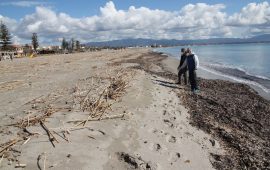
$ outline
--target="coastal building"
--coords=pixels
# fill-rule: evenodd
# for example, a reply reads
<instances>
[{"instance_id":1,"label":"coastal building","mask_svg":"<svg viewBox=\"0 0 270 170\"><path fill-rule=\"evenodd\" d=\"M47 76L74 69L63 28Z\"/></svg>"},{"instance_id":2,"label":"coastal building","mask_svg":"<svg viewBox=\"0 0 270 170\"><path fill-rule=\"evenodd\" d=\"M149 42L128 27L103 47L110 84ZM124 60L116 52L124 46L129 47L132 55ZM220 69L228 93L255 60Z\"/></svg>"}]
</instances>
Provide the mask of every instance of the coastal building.
<instances>
[{"instance_id":1,"label":"coastal building","mask_svg":"<svg viewBox=\"0 0 270 170\"><path fill-rule=\"evenodd\" d=\"M23 46L19 45L12 45L12 47L16 55L16 57L22 57L23 55L24 50Z\"/></svg>"}]
</instances>

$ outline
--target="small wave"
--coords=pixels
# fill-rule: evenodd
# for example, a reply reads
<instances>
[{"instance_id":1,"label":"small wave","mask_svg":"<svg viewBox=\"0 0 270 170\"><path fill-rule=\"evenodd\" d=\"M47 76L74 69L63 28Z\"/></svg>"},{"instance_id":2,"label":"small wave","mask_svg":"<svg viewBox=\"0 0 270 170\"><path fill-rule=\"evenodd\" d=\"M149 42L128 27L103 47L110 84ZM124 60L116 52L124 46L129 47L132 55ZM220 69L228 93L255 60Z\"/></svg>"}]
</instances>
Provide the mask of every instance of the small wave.
<instances>
[{"instance_id":1,"label":"small wave","mask_svg":"<svg viewBox=\"0 0 270 170\"><path fill-rule=\"evenodd\" d=\"M233 76L225 74L222 73L208 68L206 67L201 66L200 69L201 69L205 71L209 72L216 75L230 79L240 83L243 83L259 87L261 89L265 92L268 93L270 93L270 90L261 84L257 82L249 80L247 80Z\"/></svg>"},{"instance_id":2,"label":"small wave","mask_svg":"<svg viewBox=\"0 0 270 170\"><path fill-rule=\"evenodd\" d=\"M241 77L249 79L251 78L252 79L260 79L270 81L270 78L268 77L267 77L260 75L252 74L246 70L242 68L233 66L230 66L218 63L214 63L216 64L205 64L206 67L209 67L218 71L230 74L236 74Z\"/></svg>"},{"instance_id":3,"label":"small wave","mask_svg":"<svg viewBox=\"0 0 270 170\"><path fill-rule=\"evenodd\" d=\"M170 57L171 58L175 58L179 60L179 57L177 57L169 53L163 52L155 51L153 52L157 52L164 56Z\"/></svg>"},{"instance_id":4,"label":"small wave","mask_svg":"<svg viewBox=\"0 0 270 170\"><path fill-rule=\"evenodd\" d=\"M241 72L245 72L247 71L239 67L231 66L227 65L217 62L209 64L204 64L207 66L219 68L231 69L236 70L243 71Z\"/></svg>"},{"instance_id":5,"label":"small wave","mask_svg":"<svg viewBox=\"0 0 270 170\"><path fill-rule=\"evenodd\" d=\"M258 75L254 75L250 74L247 72L246 74L257 77L264 80L269 80L270 82L270 78L264 76Z\"/></svg>"}]
</instances>

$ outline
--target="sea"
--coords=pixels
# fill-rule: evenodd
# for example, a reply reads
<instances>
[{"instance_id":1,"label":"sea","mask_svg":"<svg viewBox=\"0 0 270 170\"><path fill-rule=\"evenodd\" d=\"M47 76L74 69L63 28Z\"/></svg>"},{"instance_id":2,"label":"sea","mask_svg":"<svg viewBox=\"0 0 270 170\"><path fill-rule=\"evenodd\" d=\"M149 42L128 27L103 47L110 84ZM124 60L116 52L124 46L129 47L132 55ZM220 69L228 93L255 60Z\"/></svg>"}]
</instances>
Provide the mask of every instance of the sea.
<instances>
[{"instance_id":1,"label":"sea","mask_svg":"<svg viewBox=\"0 0 270 170\"><path fill-rule=\"evenodd\" d=\"M161 52L171 57L175 58L180 59L180 52L181 48L191 48L194 53L198 56L200 62L200 66L198 72L199 76L206 78L224 79L247 84L254 88L260 94L265 98L270 99L270 43L252 43L250 44L235 44L213 45L205 45L183 46L160 48L155 49L154 51Z\"/></svg>"}]
</instances>

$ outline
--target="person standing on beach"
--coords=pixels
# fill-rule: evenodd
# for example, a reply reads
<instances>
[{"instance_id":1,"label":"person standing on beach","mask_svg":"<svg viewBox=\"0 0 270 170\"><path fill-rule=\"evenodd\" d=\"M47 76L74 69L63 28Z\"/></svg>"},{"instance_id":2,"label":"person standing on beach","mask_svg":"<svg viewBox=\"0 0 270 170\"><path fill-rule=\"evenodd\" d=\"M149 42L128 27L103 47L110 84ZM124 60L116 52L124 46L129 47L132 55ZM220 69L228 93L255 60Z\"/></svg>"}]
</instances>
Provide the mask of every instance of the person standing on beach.
<instances>
[{"instance_id":1,"label":"person standing on beach","mask_svg":"<svg viewBox=\"0 0 270 170\"><path fill-rule=\"evenodd\" d=\"M189 47L186 51L187 55L186 59L183 64L180 68L181 69L185 68L187 66L189 73L189 79L191 87L191 91L195 93L198 93L199 91L199 87L198 87L196 71L199 66L199 63L198 56L193 53L192 52L190 48Z\"/></svg>"},{"instance_id":2,"label":"person standing on beach","mask_svg":"<svg viewBox=\"0 0 270 170\"><path fill-rule=\"evenodd\" d=\"M187 49L183 48L181 50L181 56L179 65L177 69L178 69L178 80L177 84L181 84L181 79L183 74L184 80L184 84L187 85L187 66L182 68L183 69L180 69L186 59L187 55L186 50Z\"/></svg>"}]
</instances>

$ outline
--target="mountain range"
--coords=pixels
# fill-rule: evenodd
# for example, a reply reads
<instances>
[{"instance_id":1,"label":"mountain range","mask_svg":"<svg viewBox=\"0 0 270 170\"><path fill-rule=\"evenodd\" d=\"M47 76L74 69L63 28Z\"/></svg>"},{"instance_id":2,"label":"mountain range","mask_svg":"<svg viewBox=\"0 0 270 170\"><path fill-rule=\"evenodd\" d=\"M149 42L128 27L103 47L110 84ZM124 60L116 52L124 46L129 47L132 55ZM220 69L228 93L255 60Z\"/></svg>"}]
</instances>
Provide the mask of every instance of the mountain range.
<instances>
[{"instance_id":1,"label":"mountain range","mask_svg":"<svg viewBox=\"0 0 270 170\"><path fill-rule=\"evenodd\" d=\"M166 39L157 40L153 39L145 39L141 38L135 39L125 39L108 41L98 42L89 42L84 45L90 46L101 47L107 46L112 47L125 47L146 46L167 46L188 45L198 45L219 44L226 44L247 43L255 43L270 42L270 34L265 34L261 35L255 36L251 38L215 38L207 39L187 40Z\"/></svg>"}]
</instances>

